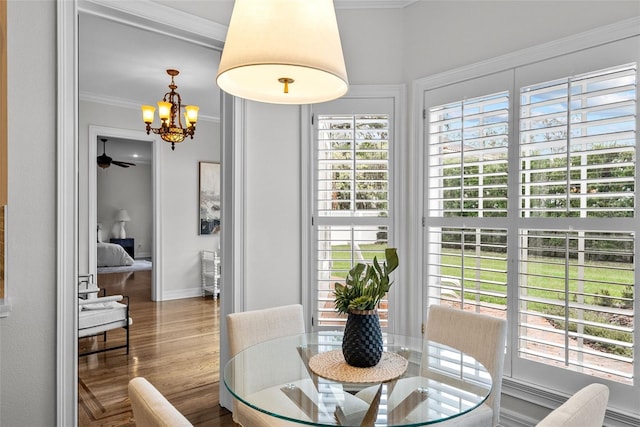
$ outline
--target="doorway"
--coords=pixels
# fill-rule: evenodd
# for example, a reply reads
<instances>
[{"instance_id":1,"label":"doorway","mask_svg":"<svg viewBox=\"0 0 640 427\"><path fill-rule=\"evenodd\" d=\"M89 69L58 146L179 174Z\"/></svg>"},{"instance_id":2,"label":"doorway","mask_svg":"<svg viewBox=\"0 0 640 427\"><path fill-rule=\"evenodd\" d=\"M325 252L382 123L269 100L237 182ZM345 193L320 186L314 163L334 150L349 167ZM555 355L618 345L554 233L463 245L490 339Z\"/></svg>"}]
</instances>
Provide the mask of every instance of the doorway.
<instances>
[{"instance_id":1,"label":"doorway","mask_svg":"<svg viewBox=\"0 0 640 427\"><path fill-rule=\"evenodd\" d=\"M227 27L211 21L195 19L187 14L175 14L175 9L159 4L149 5L145 3L131 2L115 5L75 0L58 4L58 125L57 141L58 155L58 262L59 268L57 278L58 287L57 352L57 425L77 425L77 287L68 285L77 282L81 266L88 265L88 248L82 248L90 241L82 235L95 227L89 227L89 215L82 211L95 204L79 201L79 193L84 191L92 174L88 174L85 147L89 146L86 129L87 123L79 121L80 99L91 100L94 95L80 92L78 85L79 73L77 61L79 49L78 42L80 35L78 20L81 15L98 16L146 30L152 33L159 33L200 46L221 50ZM141 58L123 58L120 51L113 49L118 56L117 64L140 62ZM107 97L107 102L121 113L123 105L114 98ZM211 70L217 67L203 67L212 83ZM167 82L154 82L154 87L160 87ZM152 256L157 260L163 258L155 251ZM202 59L201 55L194 55L193 59ZM107 92L116 87L107 85ZM154 227L162 229L157 220ZM100 38L109 39L103 33ZM155 246L162 247L161 243L156 242ZM214 104L218 97L212 97ZM89 163L95 162L94 156ZM189 28L196 28L192 33ZM129 108L133 105L124 105Z\"/></svg>"},{"instance_id":2,"label":"doorway","mask_svg":"<svg viewBox=\"0 0 640 427\"><path fill-rule=\"evenodd\" d=\"M127 151L118 150L114 144L125 145L127 140L134 144L149 144L148 154L141 154L139 162L141 167L150 167L150 182L151 204L148 209L142 206L138 207L140 212L151 212L148 218L138 218L139 221L150 221L150 239L145 238L144 242L149 241L151 245L143 244L141 239L136 243L133 236L133 251L152 259L151 301L161 300L162 290L162 275L157 273L161 271L162 259L162 248L159 239L162 185L162 181L158 179L162 174L161 150L158 149L158 143L155 137L149 136L142 132L99 126L89 126L88 163L88 209L87 236L88 272L97 278L98 267L96 263L97 257L96 242L100 241L98 237L98 224L102 224L102 240L109 241L112 236L112 223L109 217L102 213L98 216L98 173L111 172L109 169L119 169L112 164L107 170L100 169L95 160L101 153L100 139L112 140L112 154L117 153L123 158L134 160L126 155ZM131 211L131 206L125 206L121 201L123 197L118 197L119 202L118 208L127 208Z\"/></svg>"}]
</instances>

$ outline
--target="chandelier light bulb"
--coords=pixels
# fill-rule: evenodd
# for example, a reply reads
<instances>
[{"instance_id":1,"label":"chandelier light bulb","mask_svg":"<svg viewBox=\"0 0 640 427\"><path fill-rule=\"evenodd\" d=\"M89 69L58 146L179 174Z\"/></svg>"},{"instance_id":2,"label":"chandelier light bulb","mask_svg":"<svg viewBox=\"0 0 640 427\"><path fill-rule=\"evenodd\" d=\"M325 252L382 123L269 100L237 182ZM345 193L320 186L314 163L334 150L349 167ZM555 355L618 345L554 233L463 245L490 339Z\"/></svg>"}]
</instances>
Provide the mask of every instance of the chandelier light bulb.
<instances>
[{"instance_id":1,"label":"chandelier light bulb","mask_svg":"<svg viewBox=\"0 0 640 427\"><path fill-rule=\"evenodd\" d=\"M187 123L190 124L194 125L197 121L199 108L198 106L188 105L190 106L185 106L185 116L187 119Z\"/></svg>"},{"instance_id":2,"label":"chandelier light bulb","mask_svg":"<svg viewBox=\"0 0 640 427\"><path fill-rule=\"evenodd\" d=\"M150 124L154 122L155 107L153 106L148 105L144 105L140 108L142 108L143 119L144 123Z\"/></svg>"},{"instance_id":3,"label":"chandelier light bulb","mask_svg":"<svg viewBox=\"0 0 640 427\"><path fill-rule=\"evenodd\" d=\"M158 113L161 120L164 121L169 119L171 114L171 110L172 104L168 102L160 101L156 104L158 104Z\"/></svg>"}]
</instances>

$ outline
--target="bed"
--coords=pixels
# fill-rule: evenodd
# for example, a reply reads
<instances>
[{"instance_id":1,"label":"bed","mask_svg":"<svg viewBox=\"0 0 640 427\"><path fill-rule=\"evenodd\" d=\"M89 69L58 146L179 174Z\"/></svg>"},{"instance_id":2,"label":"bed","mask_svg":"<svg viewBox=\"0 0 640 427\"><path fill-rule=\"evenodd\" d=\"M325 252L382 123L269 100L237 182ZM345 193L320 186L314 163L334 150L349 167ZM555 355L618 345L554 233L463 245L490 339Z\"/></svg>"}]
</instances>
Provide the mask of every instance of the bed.
<instances>
[{"instance_id":1,"label":"bed","mask_svg":"<svg viewBox=\"0 0 640 427\"><path fill-rule=\"evenodd\" d=\"M100 267L126 266L130 266L134 264L134 259L118 244L102 242L97 242L97 266Z\"/></svg>"}]
</instances>

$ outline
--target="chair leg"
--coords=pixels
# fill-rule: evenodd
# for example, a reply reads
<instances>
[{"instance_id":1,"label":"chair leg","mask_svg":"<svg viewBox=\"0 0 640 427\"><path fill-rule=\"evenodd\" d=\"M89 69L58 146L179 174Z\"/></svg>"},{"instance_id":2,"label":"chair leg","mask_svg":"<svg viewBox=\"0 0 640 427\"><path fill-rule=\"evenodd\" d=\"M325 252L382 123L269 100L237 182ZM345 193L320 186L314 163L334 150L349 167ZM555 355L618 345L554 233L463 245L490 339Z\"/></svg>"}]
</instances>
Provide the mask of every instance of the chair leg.
<instances>
[{"instance_id":1,"label":"chair leg","mask_svg":"<svg viewBox=\"0 0 640 427\"><path fill-rule=\"evenodd\" d=\"M131 321L130 316L129 310L130 304L129 297L125 295L126 301L126 353L128 356L129 352L129 333Z\"/></svg>"},{"instance_id":2,"label":"chair leg","mask_svg":"<svg viewBox=\"0 0 640 427\"><path fill-rule=\"evenodd\" d=\"M126 329L126 355L130 354L129 353L129 323L128 312L127 315L127 325L125 329Z\"/></svg>"}]
</instances>

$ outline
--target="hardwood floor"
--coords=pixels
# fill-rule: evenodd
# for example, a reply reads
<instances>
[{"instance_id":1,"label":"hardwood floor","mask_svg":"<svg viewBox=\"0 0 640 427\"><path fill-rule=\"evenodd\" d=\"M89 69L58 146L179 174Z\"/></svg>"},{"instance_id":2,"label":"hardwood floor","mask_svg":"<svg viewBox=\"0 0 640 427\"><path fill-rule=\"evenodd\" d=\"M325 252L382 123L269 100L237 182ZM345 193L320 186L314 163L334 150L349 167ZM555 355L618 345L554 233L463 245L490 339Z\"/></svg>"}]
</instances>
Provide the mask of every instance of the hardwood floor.
<instances>
[{"instance_id":1,"label":"hardwood floor","mask_svg":"<svg viewBox=\"0 0 640 427\"><path fill-rule=\"evenodd\" d=\"M156 303L151 301L151 271L140 271L131 273L98 274L98 286L107 290L107 295L120 294L130 296L130 314L133 320L130 330L130 348L128 356L123 349L80 357L78 363L78 426L135 426L127 393L128 380L137 376L145 377L182 413L196 426L233 426L231 413L219 405L219 303L208 296ZM102 338L85 338L80 340L80 351L102 345ZM124 331L113 331L108 334L108 343L117 340L124 342Z\"/></svg>"}]
</instances>

